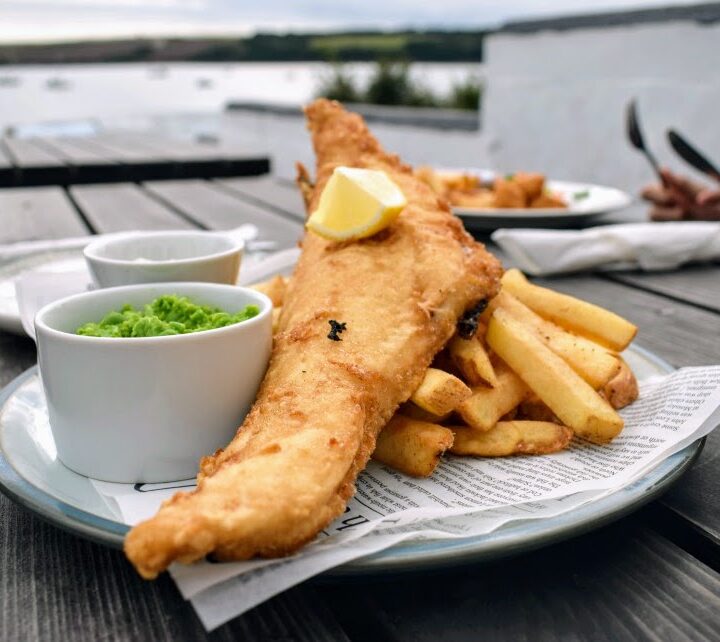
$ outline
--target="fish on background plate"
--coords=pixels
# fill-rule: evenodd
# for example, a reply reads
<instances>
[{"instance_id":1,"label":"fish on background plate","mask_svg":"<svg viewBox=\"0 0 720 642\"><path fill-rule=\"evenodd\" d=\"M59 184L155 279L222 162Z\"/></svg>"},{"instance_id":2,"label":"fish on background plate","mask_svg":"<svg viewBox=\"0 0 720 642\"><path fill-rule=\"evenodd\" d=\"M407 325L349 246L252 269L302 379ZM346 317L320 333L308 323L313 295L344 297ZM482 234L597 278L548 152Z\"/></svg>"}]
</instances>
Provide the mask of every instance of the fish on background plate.
<instances>
[{"instance_id":1,"label":"fish on background plate","mask_svg":"<svg viewBox=\"0 0 720 642\"><path fill-rule=\"evenodd\" d=\"M439 195L450 203L454 213L462 218L466 226L474 231L489 231L504 227L558 228L593 224L603 215L624 209L632 203L632 198L626 193L616 188L587 183L551 180L538 173L521 172L500 176L491 170L478 168L434 169L427 167L418 167L415 174Z\"/></svg>"},{"instance_id":2,"label":"fish on background plate","mask_svg":"<svg viewBox=\"0 0 720 642\"><path fill-rule=\"evenodd\" d=\"M301 170L301 186L313 211L334 169L339 165L384 171L403 193L409 203L391 225L370 238L342 243L327 240L309 231L303 240L300 259L288 286L268 370L254 406L228 447L201 461L196 491L174 495L152 518L134 527L125 539L125 553L143 577L153 578L174 561L191 562L211 553L221 561L287 555L309 541L343 511L355 488L355 480L368 462L380 431L419 385L432 360L454 334L458 320L469 309L497 292L501 270L500 263L469 235L447 206L395 156L385 153L360 116L345 111L339 104L320 98L305 110L317 159L317 180L313 186ZM331 328L341 324L343 333L332 338Z\"/></svg>"}]
</instances>

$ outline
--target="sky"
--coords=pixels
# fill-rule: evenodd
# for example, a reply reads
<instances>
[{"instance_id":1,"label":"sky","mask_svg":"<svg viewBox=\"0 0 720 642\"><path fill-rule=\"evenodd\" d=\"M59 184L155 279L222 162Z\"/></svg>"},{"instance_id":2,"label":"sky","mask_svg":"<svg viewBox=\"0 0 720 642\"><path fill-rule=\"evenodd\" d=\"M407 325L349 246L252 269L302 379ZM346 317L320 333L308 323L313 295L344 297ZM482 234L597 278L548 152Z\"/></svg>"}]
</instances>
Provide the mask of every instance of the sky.
<instances>
[{"instance_id":1,"label":"sky","mask_svg":"<svg viewBox=\"0 0 720 642\"><path fill-rule=\"evenodd\" d=\"M392 29L411 27L471 28L496 25L508 19L675 4L694 4L697 0L513 0L353 0L0 0L0 42L14 42L144 36L245 35L259 31L298 32L369 28Z\"/></svg>"}]
</instances>

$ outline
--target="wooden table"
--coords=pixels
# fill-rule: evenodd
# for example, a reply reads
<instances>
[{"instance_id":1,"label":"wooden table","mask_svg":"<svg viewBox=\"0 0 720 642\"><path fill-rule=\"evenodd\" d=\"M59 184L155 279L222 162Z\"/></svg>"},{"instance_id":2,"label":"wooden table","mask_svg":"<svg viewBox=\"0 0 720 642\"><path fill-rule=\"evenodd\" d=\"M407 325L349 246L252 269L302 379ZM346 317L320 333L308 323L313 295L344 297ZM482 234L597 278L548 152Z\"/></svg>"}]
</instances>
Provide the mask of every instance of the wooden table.
<instances>
[{"instance_id":1,"label":"wooden table","mask_svg":"<svg viewBox=\"0 0 720 642\"><path fill-rule=\"evenodd\" d=\"M438 573L328 584L319 579L286 592L217 630L210 638L221 640L560 640L652 640L720 639L720 434L710 435L702 455L685 477L661 499L637 513L587 535L515 558ZM0 495L0 640L194 640L206 637L190 605L184 602L167 575L152 583L140 580L120 553L79 539L46 524ZM301 234L302 203L291 185L265 177L210 181L183 181L74 187L67 192L59 188L0 191L0 242L139 228L229 228L248 221L258 225L261 238L277 240L279 248L292 245ZM609 307L639 324L639 343L677 366L720 364L720 268L705 266L658 274L587 275L543 280L553 287ZM33 342L0 332L0 384L4 385L36 361Z\"/></svg>"},{"instance_id":2,"label":"wooden table","mask_svg":"<svg viewBox=\"0 0 720 642\"><path fill-rule=\"evenodd\" d=\"M94 136L14 138L10 137L0 138L0 187L14 187L48 185L64 185L127 181L244 176L265 174L269 171L270 163L266 154L222 146L179 142L152 134L129 131L109 131Z\"/></svg>"}]
</instances>

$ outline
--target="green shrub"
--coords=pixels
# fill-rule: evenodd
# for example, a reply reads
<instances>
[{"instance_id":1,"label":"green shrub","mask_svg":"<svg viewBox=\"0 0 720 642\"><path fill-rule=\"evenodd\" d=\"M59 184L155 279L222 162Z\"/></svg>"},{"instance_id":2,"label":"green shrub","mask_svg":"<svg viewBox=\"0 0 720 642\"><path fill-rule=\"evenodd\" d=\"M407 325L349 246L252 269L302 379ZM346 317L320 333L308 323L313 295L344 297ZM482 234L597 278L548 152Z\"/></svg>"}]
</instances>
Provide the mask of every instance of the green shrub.
<instances>
[{"instance_id":1,"label":"green shrub","mask_svg":"<svg viewBox=\"0 0 720 642\"><path fill-rule=\"evenodd\" d=\"M454 85L447 102L449 107L457 109L468 110L479 110L482 93L482 84L476 77L470 76L463 81Z\"/></svg>"},{"instance_id":2,"label":"green shrub","mask_svg":"<svg viewBox=\"0 0 720 642\"><path fill-rule=\"evenodd\" d=\"M407 70L407 66L383 61L376 66L365 93L365 101L371 104L384 105L401 105L406 104L407 97L410 90Z\"/></svg>"},{"instance_id":3,"label":"green shrub","mask_svg":"<svg viewBox=\"0 0 720 642\"><path fill-rule=\"evenodd\" d=\"M482 87L478 79L470 77L454 86L449 97L439 97L422 85L412 81L408 63L392 61L378 62L365 89L359 89L352 75L339 65L334 65L332 74L322 81L317 95L344 102L355 102L379 105L427 107L448 107L469 110L478 110Z\"/></svg>"},{"instance_id":4,"label":"green shrub","mask_svg":"<svg viewBox=\"0 0 720 642\"><path fill-rule=\"evenodd\" d=\"M332 75L326 78L322 82L318 95L327 98L344 102L362 102L362 99L355 85L355 78L341 66L334 65Z\"/></svg>"}]
</instances>

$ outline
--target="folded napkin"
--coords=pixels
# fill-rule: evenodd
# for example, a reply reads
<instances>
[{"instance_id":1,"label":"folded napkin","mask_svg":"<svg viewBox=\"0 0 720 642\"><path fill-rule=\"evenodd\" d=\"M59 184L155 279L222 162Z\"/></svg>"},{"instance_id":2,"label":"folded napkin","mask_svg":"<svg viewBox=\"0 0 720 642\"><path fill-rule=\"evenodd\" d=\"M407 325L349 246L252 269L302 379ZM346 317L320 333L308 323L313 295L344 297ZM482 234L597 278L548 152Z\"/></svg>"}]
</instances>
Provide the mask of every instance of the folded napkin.
<instances>
[{"instance_id":1,"label":"folded napkin","mask_svg":"<svg viewBox=\"0 0 720 642\"><path fill-rule=\"evenodd\" d=\"M673 269L691 261L705 261L720 260L720 223L704 222L670 222L609 225L577 230L499 229L490 237L507 253L517 267L531 275L548 275L590 270L616 270L639 269L648 271Z\"/></svg>"}]
</instances>

